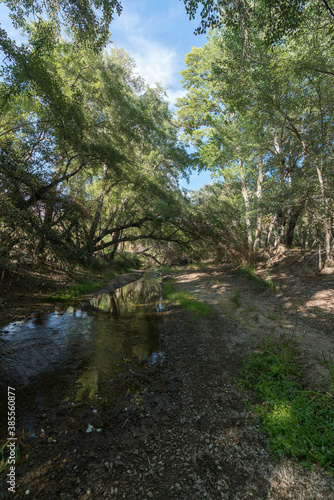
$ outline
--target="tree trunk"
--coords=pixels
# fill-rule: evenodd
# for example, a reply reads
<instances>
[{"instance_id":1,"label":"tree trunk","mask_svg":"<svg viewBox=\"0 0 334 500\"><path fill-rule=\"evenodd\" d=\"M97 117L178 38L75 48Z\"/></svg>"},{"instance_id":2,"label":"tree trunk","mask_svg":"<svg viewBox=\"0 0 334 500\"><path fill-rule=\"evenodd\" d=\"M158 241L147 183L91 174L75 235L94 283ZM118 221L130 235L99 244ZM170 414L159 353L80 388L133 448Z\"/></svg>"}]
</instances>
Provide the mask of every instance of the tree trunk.
<instances>
[{"instance_id":1,"label":"tree trunk","mask_svg":"<svg viewBox=\"0 0 334 500\"><path fill-rule=\"evenodd\" d=\"M242 159L239 159L239 169L241 181L241 185L242 195L244 200L245 206L245 218L247 234L248 248L249 258L252 252L253 242L251 227L250 210L250 205L248 192L243 168L243 163Z\"/></svg>"},{"instance_id":2,"label":"tree trunk","mask_svg":"<svg viewBox=\"0 0 334 500\"><path fill-rule=\"evenodd\" d=\"M258 203L256 229L254 245L254 254L257 250L261 245L262 225L262 208L260 205L262 198L262 186L264 177L263 164L261 156L259 159L258 167L257 190L256 194Z\"/></svg>"},{"instance_id":3,"label":"tree trunk","mask_svg":"<svg viewBox=\"0 0 334 500\"><path fill-rule=\"evenodd\" d=\"M325 263L327 262L332 263L332 222L331 218L329 214L329 201L327 197L326 197L323 177L322 174L322 169L316 164L316 168L320 187L321 199L324 210L325 220L324 218L325 240L325 245L326 259Z\"/></svg>"},{"instance_id":4,"label":"tree trunk","mask_svg":"<svg viewBox=\"0 0 334 500\"><path fill-rule=\"evenodd\" d=\"M286 248L286 244L285 229L286 221L285 210L280 210L277 214L277 239L275 245L278 252L283 252Z\"/></svg>"},{"instance_id":5,"label":"tree trunk","mask_svg":"<svg viewBox=\"0 0 334 500\"><path fill-rule=\"evenodd\" d=\"M54 200L53 196L50 196L47 200L45 206L45 212L44 219L41 231L42 235L38 242L35 252L38 264L41 265L45 260L45 250L47 242L47 236L48 232L51 227L53 214Z\"/></svg>"},{"instance_id":6,"label":"tree trunk","mask_svg":"<svg viewBox=\"0 0 334 500\"><path fill-rule=\"evenodd\" d=\"M287 249L292 247L295 228L299 217L301 214L304 207L304 202L298 207L293 207L290 212L289 215L287 224L286 237L286 245Z\"/></svg>"},{"instance_id":7,"label":"tree trunk","mask_svg":"<svg viewBox=\"0 0 334 500\"><path fill-rule=\"evenodd\" d=\"M278 252L283 252L286 248L285 232L286 218L286 211L284 208L280 208L277 213L277 219L276 217L277 225L277 235L275 243L275 247ZM281 139L276 134L274 137L274 146L275 152L278 158L279 172L279 180L281 188L285 190L286 172L286 165L285 158L283 152Z\"/></svg>"},{"instance_id":8,"label":"tree trunk","mask_svg":"<svg viewBox=\"0 0 334 500\"><path fill-rule=\"evenodd\" d=\"M270 244L270 240L272 235L272 233L277 216L275 214L271 219L268 230L266 238L265 245L267 248Z\"/></svg>"},{"instance_id":9,"label":"tree trunk","mask_svg":"<svg viewBox=\"0 0 334 500\"><path fill-rule=\"evenodd\" d=\"M103 180L105 179L107 168L106 164L103 164L102 177L102 186L95 210L94 216L92 220L88 235L87 248L89 256L90 258L93 254L94 246L94 242L93 242L95 234L99 226L101 219L101 210L103 206L105 194L104 188L104 184Z\"/></svg>"}]
</instances>

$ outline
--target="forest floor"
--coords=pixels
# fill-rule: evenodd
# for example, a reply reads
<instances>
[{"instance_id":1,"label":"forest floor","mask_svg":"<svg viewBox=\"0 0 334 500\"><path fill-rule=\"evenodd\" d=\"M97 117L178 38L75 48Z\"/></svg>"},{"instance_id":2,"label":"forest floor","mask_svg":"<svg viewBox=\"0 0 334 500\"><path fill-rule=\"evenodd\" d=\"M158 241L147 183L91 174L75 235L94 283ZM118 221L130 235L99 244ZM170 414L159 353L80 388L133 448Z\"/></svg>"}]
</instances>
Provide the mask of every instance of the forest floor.
<instances>
[{"instance_id":1,"label":"forest floor","mask_svg":"<svg viewBox=\"0 0 334 500\"><path fill-rule=\"evenodd\" d=\"M17 493L7 498L60 499L181 499L226 499L231 500L252 499L334 499L334 480L316 464L313 471L304 469L293 459L283 458L279 463L269 452L255 414L247 409L235 382L240 368L254 348L255 343L270 333L279 338L295 335L300 359L308 368L304 383L307 387L324 388L327 381L327 374L322 362L322 353L334 348L334 277L329 274L315 274L313 269L306 269L299 256L291 255L270 268L270 275L276 289L259 286L257 282L238 275L231 266L212 266L205 268L181 270L167 274L175 280L175 286L191 292L214 308L214 314L206 318L198 317L175 306L169 306L159 330L166 361L155 375L159 380L158 388L139 404L124 408L120 411L91 413L93 408L88 402L75 410L63 403L44 414L41 424L45 430L38 439L26 438L27 447L17 467ZM85 432L88 424L105 429L105 433Z\"/></svg>"}]
</instances>

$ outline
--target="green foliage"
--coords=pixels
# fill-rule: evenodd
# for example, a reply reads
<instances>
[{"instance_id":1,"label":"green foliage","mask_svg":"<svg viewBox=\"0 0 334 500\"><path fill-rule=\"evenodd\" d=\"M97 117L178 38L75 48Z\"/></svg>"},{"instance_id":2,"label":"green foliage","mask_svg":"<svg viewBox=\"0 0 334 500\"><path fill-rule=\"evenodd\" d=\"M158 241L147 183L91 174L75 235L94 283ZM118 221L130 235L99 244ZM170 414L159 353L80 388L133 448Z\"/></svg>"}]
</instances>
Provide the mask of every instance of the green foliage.
<instances>
[{"instance_id":1,"label":"green foliage","mask_svg":"<svg viewBox=\"0 0 334 500\"><path fill-rule=\"evenodd\" d=\"M268 444L272 452L279 457L285 454L300 459L303 466L310 467L315 463L334 473L334 444L333 440L334 432L334 403L333 392L325 394L304 389L300 384L301 370L296 361L293 352L293 341L285 339L282 344L269 337L248 360L242 370L240 381L241 387L251 390L251 407L257 414L268 437ZM255 402L260 399L261 403Z\"/></svg>"},{"instance_id":2,"label":"green foliage","mask_svg":"<svg viewBox=\"0 0 334 500\"><path fill-rule=\"evenodd\" d=\"M173 272L179 269L178 268L177 266L166 266L162 265L164 266L158 266L157 270L163 273L168 273Z\"/></svg>"},{"instance_id":3,"label":"green foliage","mask_svg":"<svg viewBox=\"0 0 334 500\"><path fill-rule=\"evenodd\" d=\"M205 303L200 301L191 293L181 290L177 290L175 286L170 282L166 282L163 286L163 298L179 305L183 308L193 313L202 317L208 317L212 315L213 311L211 307Z\"/></svg>"},{"instance_id":4,"label":"green foliage","mask_svg":"<svg viewBox=\"0 0 334 500\"><path fill-rule=\"evenodd\" d=\"M326 357L324 353L322 351L324 362L329 372L331 381L332 389L333 391L334 389L334 364L329 348L328 353L328 360Z\"/></svg>"},{"instance_id":5,"label":"green foliage","mask_svg":"<svg viewBox=\"0 0 334 500\"><path fill-rule=\"evenodd\" d=\"M54 302L69 302L79 298L86 293L93 291L103 286L103 281L93 282L86 280L80 284L73 285L65 290L57 292L56 295L47 297L46 300Z\"/></svg>"},{"instance_id":6,"label":"green foliage","mask_svg":"<svg viewBox=\"0 0 334 500\"><path fill-rule=\"evenodd\" d=\"M92 47L96 50L100 50L106 43L110 35L109 28L115 11L119 16L123 8L118 0L109 0L101 2L100 0L84 0L80 2L71 2L67 0L47 0L42 3L35 0L4 0L4 3L9 7L14 26L24 28L30 16L37 16L38 20L37 26L39 38L42 38L43 33L43 29L46 23L52 23L54 27L54 37L59 36L61 29L65 26L70 30L72 37L77 44L88 45Z\"/></svg>"},{"instance_id":7,"label":"green foliage","mask_svg":"<svg viewBox=\"0 0 334 500\"><path fill-rule=\"evenodd\" d=\"M112 269L117 273L123 273L131 271L133 269L137 269L141 267L142 263L139 255L128 252L119 252L115 258L112 263Z\"/></svg>"},{"instance_id":8,"label":"green foliage","mask_svg":"<svg viewBox=\"0 0 334 500\"><path fill-rule=\"evenodd\" d=\"M276 287L273 280L270 276L270 273L267 269L266 273L268 277L266 280L265 280L269 287L274 290L276 289Z\"/></svg>"},{"instance_id":9,"label":"green foliage","mask_svg":"<svg viewBox=\"0 0 334 500\"><path fill-rule=\"evenodd\" d=\"M264 244L263 229L269 230L267 245L274 242L278 250L293 246L297 239L295 233L303 226L325 245L327 254L331 260L331 239L333 204L333 172L331 143L334 127L334 108L332 96L333 58L332 27L333 19L325 5L316 1L302 2L281 2L277 5L266 1L255 1L254 8L246 9L243 3L219 2L219 17L213 2L205 2L202 17L209 16L213 8L221 27L211 32L204 47L195 47L186 57L186 69L182 73L186 95L178 101L178 123L183 129L184 140L195 147L193 158L198 168L211 170L217 178L224 196L227 191L236 214L221 215L220 224L226 231L231 248L241 248L235 242L241 239L243 249L241 262L251 263L258 248ZM189 12L194 13L201 3L187 1ZM313 209L313 214L305 224L304 215ZM278 43L268 42L271 32Z\"/></svg>"},{"instance_id":10,"label":"green foliage","mask_svg":"<svg viewBox=\"0 0 334 500\"><path fill-rule=\"evenodd\" d=\"M273 321L275 320L275 317L270 309L268 309L267 316L267 318Z\"/></svg>"},{"instance_id":11,"label":"green foliage","mask_svg":"<svg viewBox=\"0 0 334 500\"><path fill-rule=\"evenodd\" d=\"M96 259L113 261L120 248L127 250L126 243L131 244L132 251L142 251L141 242L147 247L149 241L169 241L172 237L175 242L182 244L185 239L179 221L184 199L177 185L178 175L187 168L189 158L183 146L179 143L173 118L161 88L149 89L135 73L134 63L124 51L115 48L101 55L88 48L75 47L67 41L50 42L40 51L33 51L40 34L33 24L30 28L30 44L23 59L20 50L8 42L5 52L11 62L6 71L2 89L5 102L0 119L0 209L1 213L0 238L6 244L6 255L9 262L17 255L23 255L39 264L56 260L66 267L78 264L90 269Z\"/></svg>"},{"instance_id":12,"label":"green foliage","mask_svg":"<svg viewBox=\"0 0 334 500\"><path fill-rule=\"evenodd\" d=\"M240 306L241 297L241 293L239 289L235 289L233 295L231 296L229 300L238 307Z\"/></svg>"},{"instance_id":13,"label":"green foliage","mask_svg":"<svg viewBox=\"0 0 334 500\"><path fill-rule=\"evenodd\" d=\"M201 8L200 14L201 22L199 27L195 29L196 34L204 33L215 26L227 26L235 31L240 38L246 39L248 31L252 28L263 31L263 41L270 47L296 35L305 25L310 29L310 24L314 23L317 18L322 17L324 22L330 26L330 22L334 16L333 9L327 1L321 2L314 0L281 0L277 3L270 0L256 0L251 4L242 2L223 0L204 0L200 2L196 0L183 0L190 19L194 19L200 6Z\"/></svg>"},{"instance_id":14,"label":"green foliage","mask_svg":"<svg viewBox=\"0 0 334 500\"><path fill-rule=\"evenodd\" d=\"M247 265L242 265L244 266L240 266L237 270L234 271L234 275L243 277L250 281L254 287L260 290L262 289L271 288L273 291L275 288L275 286L272 280L273 279L264 280L261 276L257 274L255 268L251 266Z\"/></svg>"}]
</instances>

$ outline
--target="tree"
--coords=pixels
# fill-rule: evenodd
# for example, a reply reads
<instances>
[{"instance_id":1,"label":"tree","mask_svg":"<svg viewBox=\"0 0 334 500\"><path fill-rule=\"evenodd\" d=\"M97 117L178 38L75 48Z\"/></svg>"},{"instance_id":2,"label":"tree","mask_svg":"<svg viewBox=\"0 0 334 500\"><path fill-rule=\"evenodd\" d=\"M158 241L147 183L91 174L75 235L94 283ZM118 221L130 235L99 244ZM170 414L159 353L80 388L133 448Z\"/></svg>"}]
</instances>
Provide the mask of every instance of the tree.
<instances>
[{"instance_id":1,"label":"tree","mask_svg":"<svg viewBox=\"0 0 334 500\"><path fill-rule=\"evenodd\" d=\"M249 250L256 225L256 249L259 245L259 232L262 221L261 206L272 214L269 220L274 220L276 225L276 247L282 250L293 244L293 237L297 222L312 197L322 199L327 259L331 261L331 214L328 208L332 206L331 197L330 154L333 136L333 113L330 77L319 71L311 77L306 68L302 70L294 66L295 53L292 49L296 41L287 40L285 44L269 49L263 44L263 32L253 28L249 29L247 43L230 26L224 26L219 32L212 33L208 43L201 49L194 49L186 58L188 69L183 72L187 96L180 102L179 118L185 137L197 147L195 157L201 168L221 169L226 183L231 173L239 182L244 201L244 218ZM257 211L257 223L251 215ZM314 179L314 184L310 186L309 179ZM299 50L307 51L305 46L302 50L300 41Z\"/></svg>"},{"instance_id":2,"label":"tree","mask_svg":"<svg viewBox=\"0 0 334 500\"><path fill-rule=\"evenodd\" d=\"M109 28L115 12L120 16L122 9L121 3L117 0L86 0L79 2L73 2L66 0L59 0L55 1L47 0L41 2L34 0L5 0L4 2L11 11L11 17L16 28L27 28L27 21L31 15L35 20L36 31L39 33L39 46L44 43L43 38L47 31L58 39L64 26L70 29L73 39L77 43L90 46L96 50L101 50L107 42L110 35Z\"/></svg>"},{"instance_id":3,"label":"tree","mask_svg":"<svg viewBox=\"0 0 334 500\"><path fill-rule=\"evenodd\" d=\"M70 42L60 42L50 53L38 54L41 69L26 91L13 98L4 115L1 138L3 159L0 174L0 180L12 213L22 213L20 219L3 212L7 225L21 235L27 232L26 241L35 242L35 247L27 249L40 257L48 253L55 254L64 261L89 263L95 254L101 255L110 250L109 258L113 258L119 245L140 240L177 239L178 228L165 229L179 214L176 191L178 175L188 167L189 157L178 141L177 132L162 89L151 89L145 86L142 79L134 75L134 63L124 51L115 49L99 55L88 49L76 50ZM44 85L43 70L50 85Z\"/></svg>"},{"instance_id":4,"label":"tree","mask_svg":"<svg viewBox=\"0 0 334 500\"><path fill-rule=\"evenodd\" d=\"M204 33L213 28L225 26L232 29L246 40L250 29L254 29L262 32L262 37L268 46L278 43L287 38L294 37L298 30L307 28L310 34L321 17L323 23L323 28L332 29L334 18L334 7L330 0L256 0L252 2L245 0L240 1L214 0L183 0L190 19L194 19L200 6L201 25L194 32L198 34Z\"/></svg>"}]
</instances>

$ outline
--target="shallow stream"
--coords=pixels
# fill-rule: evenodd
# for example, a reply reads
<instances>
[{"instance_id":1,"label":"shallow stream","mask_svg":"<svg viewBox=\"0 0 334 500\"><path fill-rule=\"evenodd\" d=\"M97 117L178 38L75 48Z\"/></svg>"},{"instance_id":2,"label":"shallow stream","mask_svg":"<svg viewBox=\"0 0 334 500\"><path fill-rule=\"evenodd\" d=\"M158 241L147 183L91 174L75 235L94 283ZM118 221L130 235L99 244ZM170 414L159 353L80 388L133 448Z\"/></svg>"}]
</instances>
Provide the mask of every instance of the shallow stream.
<instances>
[{"instance_id":1,"label":"shallow stream","mask_svg":"<svg viewBox=\"0 0 334 500\"><path fill-rule=\"evenodd\" d=\"M124 405L127 401L141 398L150 391L155 382L155 373L160 370L164 362L164 355L160 348L158 326L162 319L161 285L154 272L147 272L142 278L112 292L95 297L78 305L65 307L59 306L52 312L40 314L34 318L13 322L0 331L0 364L2 401L6 398L7 386L15 388L17 394L16 415L16 428L25 426L25 430L34 433L36 417L61 402L68 402L72 405L83 403L101 404L117 406ZM6 423L3 410L1 417L1 437L5 436Z\"/></svg>"}]
</instances>

